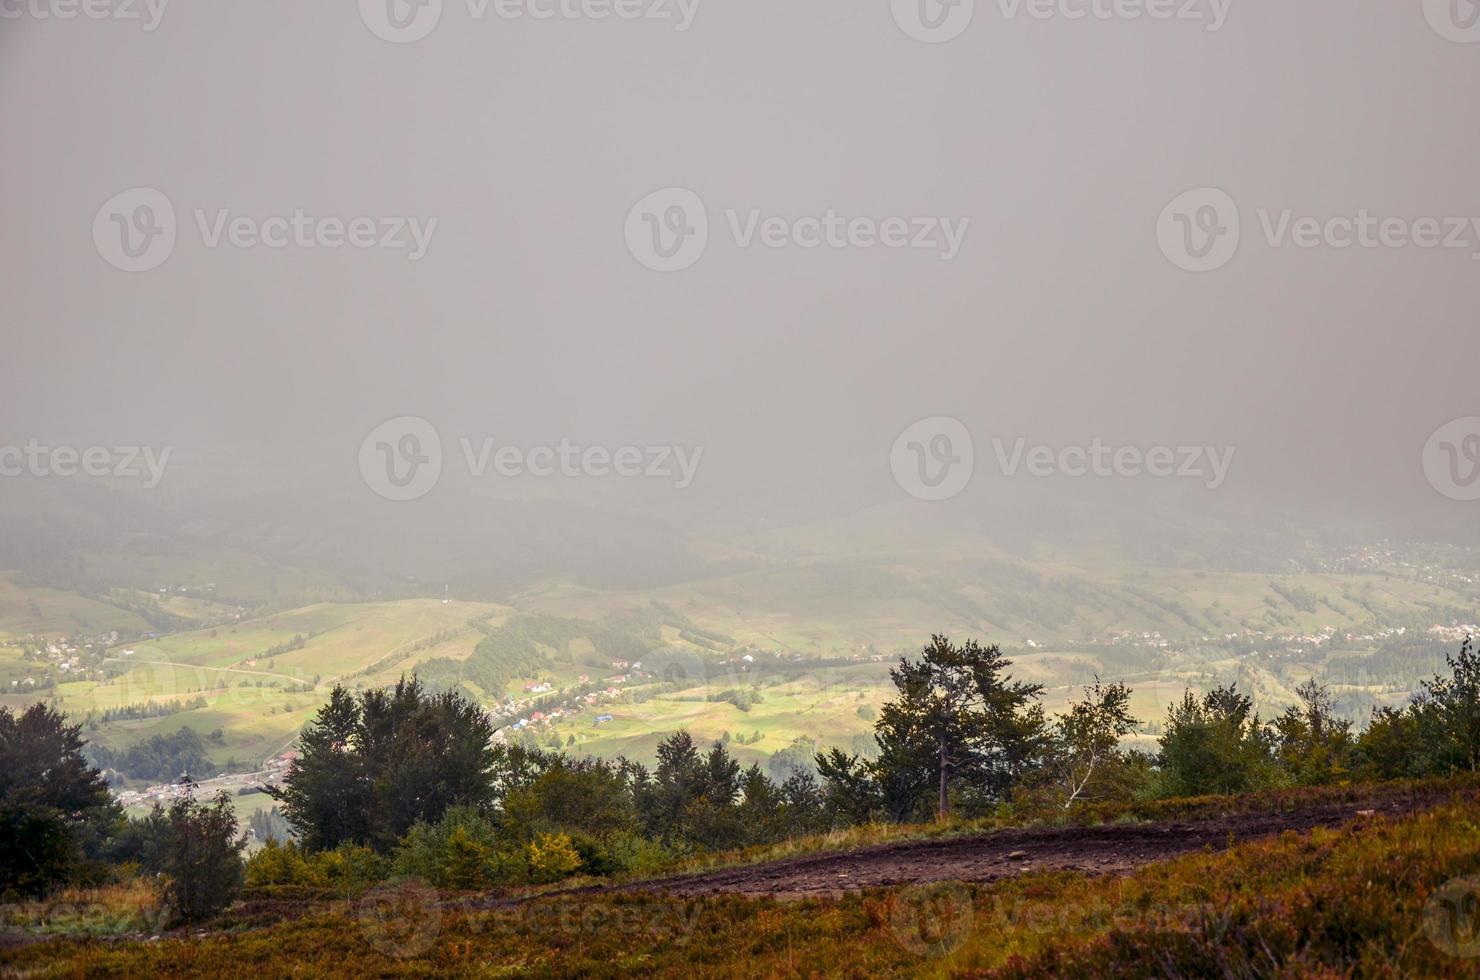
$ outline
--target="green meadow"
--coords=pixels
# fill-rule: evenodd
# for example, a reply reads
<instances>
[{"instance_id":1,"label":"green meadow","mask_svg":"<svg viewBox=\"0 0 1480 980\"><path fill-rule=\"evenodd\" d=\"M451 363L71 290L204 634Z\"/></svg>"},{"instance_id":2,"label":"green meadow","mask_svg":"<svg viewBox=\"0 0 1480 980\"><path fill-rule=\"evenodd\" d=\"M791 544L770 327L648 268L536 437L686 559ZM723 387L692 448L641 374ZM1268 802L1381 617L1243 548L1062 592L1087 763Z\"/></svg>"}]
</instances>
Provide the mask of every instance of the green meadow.
<instances>
[{"instance_id":1,"label":"green meadow","mask_svg":"<svg viewBox=\"0 0 1480 980\"><path fill-rule=\"evenodd\" d=\"M137 614L99 600L84 597L75 593L47 587L19 584L17 573L0 571L0 644L34 634L57 638L77 633L103 634L115 630L141 632L150 629L149 623Z\"/></svg>"}]
</instances>

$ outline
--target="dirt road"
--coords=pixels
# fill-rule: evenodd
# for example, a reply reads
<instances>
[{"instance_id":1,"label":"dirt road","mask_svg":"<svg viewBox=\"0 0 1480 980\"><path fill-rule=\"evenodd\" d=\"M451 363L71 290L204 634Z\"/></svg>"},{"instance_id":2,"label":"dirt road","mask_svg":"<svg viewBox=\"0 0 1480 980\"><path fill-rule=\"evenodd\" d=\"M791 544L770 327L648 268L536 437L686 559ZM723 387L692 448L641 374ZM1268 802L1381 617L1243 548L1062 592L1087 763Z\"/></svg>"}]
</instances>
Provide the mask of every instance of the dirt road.
<instances>
[{"instance_id":1,"label":"dirt road","mask_svg":"<svg viewBox=\"0 0 1480 980\"><path fill-rule=\"evenodd\" d=\"M1345 824L1377 815L1397 816L1428 808L1452 797L1448 792L1429 796L1369 798L1292 810L1247 813L1196 821L1069 828L1008 829L975 836L889 844L849 852L823 854L650 882L622 890L662 891L685 897L721 893L792 898L826 896L859 889L948 880L987 882L1032 871L1069 870L1101 874L1123 872L1146 864L1206 848L1221 849L1228 843Z\"/></svg>"}]
</instances>

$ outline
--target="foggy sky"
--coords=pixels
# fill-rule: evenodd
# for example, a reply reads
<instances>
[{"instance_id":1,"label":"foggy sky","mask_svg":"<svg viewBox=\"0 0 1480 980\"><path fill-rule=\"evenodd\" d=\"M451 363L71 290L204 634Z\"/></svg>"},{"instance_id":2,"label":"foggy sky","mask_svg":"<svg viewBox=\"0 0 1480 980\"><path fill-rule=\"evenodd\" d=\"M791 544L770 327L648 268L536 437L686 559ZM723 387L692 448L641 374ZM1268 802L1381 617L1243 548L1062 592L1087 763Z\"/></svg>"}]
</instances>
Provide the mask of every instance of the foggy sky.
<instances>
[{"instance_id":1,"label":"foggy sky","mask_svg":"<svg viewBox=\"0 0 1480 980\"><path fill-rule=\"evenodd\" d=\"M353 2L173 2L154 33L122 21L0 20L0 130L4 354L0 361L0 443L38 439L163 444L251 483L352 476L364 433L394 415L424 416L452 440L704 445L698 493L747 501L764 492L849 499L860 472L888 480L888 448L907 425L926 416L954 416L971 427L980 460L994 435L1036 443L1237 446L1226 494L1473 527L1476 504L1446 502L1426 483L1419 459L1431 432L1453 418L1478 414L1480 266L1468 250L1269 248L1257 213L1478 216L1480 47L1440 39L1415 0L1233 0L1226 24L1004 19L995 0L980 0L971 29L950 44L920 44L897 29L886 1L705 0L687 33L664 23L472 20L463 0L449 0L436 32L415 44L389 44L368 31ZM203 248L193 212L436 217L436 235L420 262L400 252ZM730 208L770 215L970 217L961 255L945 263L933 252L736 248L724 213ZM112 195L139 185L163 190L179 211L180 243L162 268L132 275L108 266L92 244L93 216ZM648 193L673 185L694 190L707 204L712 240L693 269L660 275L634 261L623 236L628 210ZM1157 216L1180 192L1222 187L1240 204L1243 244L1227 267L1198 276L1178 269L1157 249Z\"/></svg>"}]
</instances>

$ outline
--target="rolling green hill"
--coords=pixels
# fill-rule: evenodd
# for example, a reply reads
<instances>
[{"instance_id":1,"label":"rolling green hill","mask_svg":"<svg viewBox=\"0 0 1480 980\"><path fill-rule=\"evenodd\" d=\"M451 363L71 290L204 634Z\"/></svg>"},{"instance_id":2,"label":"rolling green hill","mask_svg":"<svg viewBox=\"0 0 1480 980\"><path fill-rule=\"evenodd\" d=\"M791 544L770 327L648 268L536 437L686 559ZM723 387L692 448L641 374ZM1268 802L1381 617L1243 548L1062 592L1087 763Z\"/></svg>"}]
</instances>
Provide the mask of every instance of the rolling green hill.
<instances>
[{"instance_id":1,"label":"rolling green hill","mask_svg":"<svg viewBox=\"0 0 1480 980\"><path fill-rule=\"evenodd\" d=\"M704 740L725 738L742 760L763 761L802 738L855 751L872 726L868 713L889 695L888 666L938 632L998 643L1008 650L1019 678L1044 685L1045 707L1056 711L1096 677L1131 684L1134 710L1148 736L1185 687L1237 681L1267 716L1292 701L1295 686L1313 676L1331 685L1346 713L1361 717L1375 704L1400 703L1457 640L1456 628L1480 619L1480 595L1466 553L1356 546L1317 551L1287 571L1186 567L1105 558L1072 560L1049 548L1032 561L983 545L851 533L856 527L813 526L715 543L713 574L647 588L614 590L557 576L471 602L413 598L233 606L202 586L150 592L120 587L87 594L0 574L0 704L55 697L100 746L118 750L184 727L223 735L208 748L216 765L251 767L288 746L334 685L382 686L414 671L433 684L463 687L512 723L564 706L564 714L521 731L517 737L594 754L649 759L658 739L682 726ZM196 561L191 580L219 585L251 563L226 553L219 571Z\"/></svg>"}]
</instances>

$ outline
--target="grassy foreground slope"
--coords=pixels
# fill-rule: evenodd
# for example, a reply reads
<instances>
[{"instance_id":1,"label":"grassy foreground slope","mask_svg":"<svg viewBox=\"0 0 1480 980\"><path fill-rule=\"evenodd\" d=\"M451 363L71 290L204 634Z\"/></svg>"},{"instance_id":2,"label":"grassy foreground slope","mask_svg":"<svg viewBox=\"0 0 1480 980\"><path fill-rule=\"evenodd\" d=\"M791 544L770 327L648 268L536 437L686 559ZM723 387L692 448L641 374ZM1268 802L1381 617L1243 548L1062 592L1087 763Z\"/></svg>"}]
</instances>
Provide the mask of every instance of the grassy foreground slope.
<instances>
[{"instance_id":1,"label":"grassy foreground slope","mask_svg":"<svg viewBox=\"0 0 1480 980\"><path fill-rule=\"evenodd\" d=\"M1391 821L1379 815L1338 829L1284 836L1146 866L1130 875L1030 874L985 885L938 884L791 903L726 896L680 899L657 893L554 896L482 907L413 884L385 888L355 900L327 902L304 916L278 921L269 901L247 902L205 936L144 941L53 940L6 950L7 975L50 976L217 975L374 976L883 976L1120 977L1168 976L1473 976L1479 974L1480 806L1458 799L1429 811Z\"/></svg>"}]
</instances>

